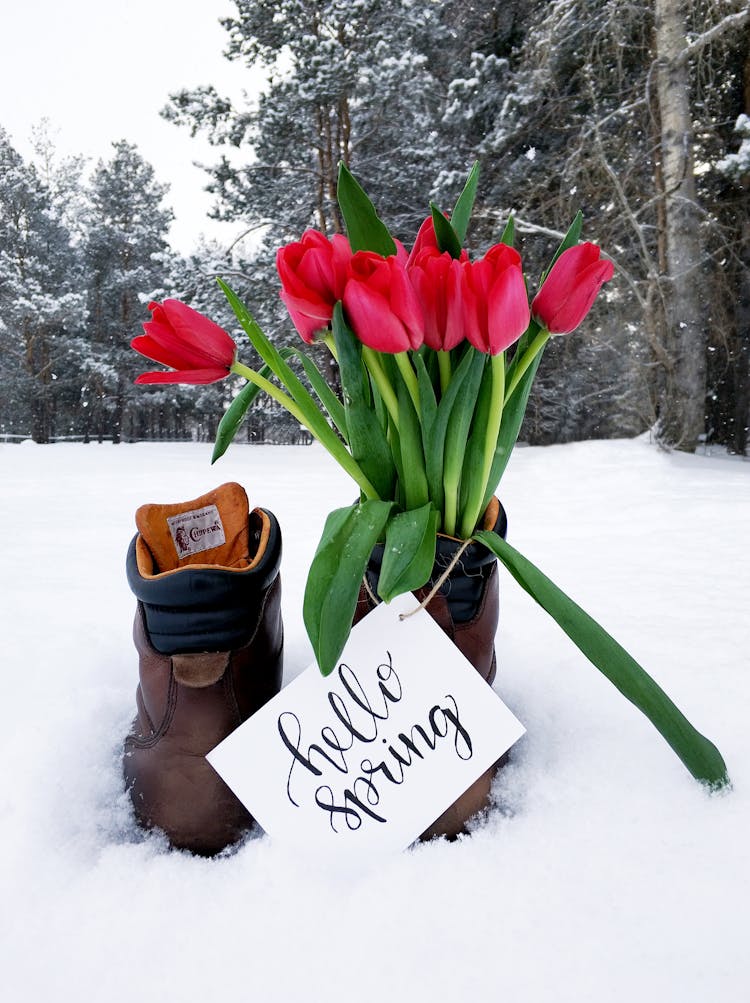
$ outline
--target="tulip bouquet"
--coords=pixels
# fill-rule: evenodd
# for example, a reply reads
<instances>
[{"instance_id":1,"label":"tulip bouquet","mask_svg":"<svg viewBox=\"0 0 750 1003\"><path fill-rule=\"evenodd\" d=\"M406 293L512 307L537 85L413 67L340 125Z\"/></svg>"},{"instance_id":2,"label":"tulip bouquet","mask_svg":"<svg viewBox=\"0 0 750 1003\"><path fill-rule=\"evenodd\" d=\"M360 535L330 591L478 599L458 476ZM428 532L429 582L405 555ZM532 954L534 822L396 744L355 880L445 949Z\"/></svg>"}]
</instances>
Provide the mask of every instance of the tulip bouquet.
<instances>
[{"instance_id":1,"label":"tulip bouquet","mask_svg":"<svg viewBox=\"0 0 750 1003\"><path fill-rule=\"evenodd\" d=\"M463 246L477 187L478 170L475 164L449 218L433 204L409 252L394 238L351 173L341 165L337 195L348 234L330 237L311 230L276 253L282 298L303 343L324 342L337 364L342 391L339 397L303 348L276 348L229 286L218 281L263 365L253 369L237 360L234 340L213 322L175 300L150 305L152 318L132 344L137 351L175 371L144 373L136 383L209 383L234 373L247 380L220 422L213 460L224 454L254 398L263 391L282 405L322 444L359 487L359 501L330 513L309 573L304 602L304 620L322 673L333 669L347 639L364 573L375 544L386 544L377 590L384 601L425 586L434 571L437 534L484 544L614 685L648 716L697 779L717 787L728 782L724 760L711 742L699 734L646 672L605 630L497 533L482 527L482 516L495 493L517 439L534 376L549 337L571 333L585 317L614 267L593 243L579 243L583 219L578 213L530 302L511 217L499 241L479 259L471 259Z\"/></svg>"}]
</instances>

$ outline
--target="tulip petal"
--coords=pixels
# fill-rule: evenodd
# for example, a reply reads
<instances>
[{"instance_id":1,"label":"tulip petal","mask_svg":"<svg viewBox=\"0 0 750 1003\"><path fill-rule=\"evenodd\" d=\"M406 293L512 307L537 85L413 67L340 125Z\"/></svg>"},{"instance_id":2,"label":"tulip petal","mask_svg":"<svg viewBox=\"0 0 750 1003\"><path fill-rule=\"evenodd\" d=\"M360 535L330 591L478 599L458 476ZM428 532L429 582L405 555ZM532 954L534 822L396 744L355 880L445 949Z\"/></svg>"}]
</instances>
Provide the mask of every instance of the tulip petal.
<instances>
[{"instance_id":1,"label":"tulip petal","mask_svg":"<svg viewBox=\"0 0 750 1003\"><path fill-rule=\"evenodd\" d=\"M553 318L552 325L549 329L554 332L568 333L578 327L590 310L603 284L611 278L614 270L611 262L605 260L594 264L579 276L579 281Z\"/></svg>"},{"instance_id":2,"label":"tulip petal","mask_svg":"<svg viewBox=\"0 0 750 1003\"><path fill-rule=\"evenodd\" d=\"M490 354L497 355L516 341L527 329L530 319L530 312L525 284L520 267L512 266L499 273L492 287L487 303L488 320L487 324Z\"/></svg>"},{"instance_id":3,"label":"tulip petal","mask_svg":"<svg viewBox=\"0 0 750 1003\"><path fill-rule=\"evenodd\" d=\"M348 240L342 235L335 235L331 241L323 234L314 230L306 230L300 241L285 246L277 251L276 264L282 287L281 296L300 335L308 343L312 342L317 331L330 327L334 305L342 296L349 261L352 255Z\"/></svg>"},{"instance_id":4,"label":"tulip petal","mask_svg":"<svg viewBox=\"0 0 750 1003\"><path fill-rule=\"evenodd\" d=\"M442 347L444 351L449 351L458 346L465 338L463 290L462 274L460 262L452 260L447 274L446 291L446 313L443 343Z\"/></svg>"},{"instance_id":5,"label":"tulip petal","mask_svg":"<svg viewBox=\"0 0 750 1003\"><path fill-rule=\"evenodd\" d=\"M207 384L219 381L225 378L230 373L227 368L212 368L208 369L199 369L150 372L139 375L134 382L139 385L154 384Z\"/></svg>"},{"instance_id":6,"label":"tulip petal","mask_svg":"<svg viewBox=\"0 0 750 1003\"><path fill-rule=\"evenodd\" d=\"M375 350L394 354L409 349L411 345L410 340L403 326L391 310L390 304L385 297L362 282L350 279L344 292L344 306L351 326L360 341Z\"/></svg>"},{"instance_id":7,"label":"tulip petal","mask_svg":"<svg viewBox=\"0 0 750 1003\"><path fill-rule=\"evenodd\" d=\"M329 328L331 316L331 310L328 311L327 316L314 316L306 310L299 310L291 305L288 297L282 292L280 296L286 307L293 324L303 341L308 344L312 344L317 340L316 334Z\"/></svg>"},{"instance_id":8,"label":"tulip petal","mask_svg":"<svg viewBox=\"0 0 750 1003\"><path fill-rule=\"evenodd\" d=\"M480 352L488 352L487 341L482 332L482 325L480 319L480 308L477 296L470 283L469 263L462 267L462 288L463 320L465 339Z\"/></svg>"},{"instance_id":9,"label":"tulip petal","mask_svg":"<svg viewBox=\"0 0 750 1003\"><path fill-rule=\"evenodd\" d=\"M280 298L290 312L295 311L323 321L325 326L329 326L332 315L332 303L325 301L311 293L309 290L304 290L304 295L297 295L288 288L283 288L280 293Z\"/></svg>"},{"instance_id":10,"label":"tulip petal","mask_svg":"<svg viewBox=\"0 0 750 1003\"><path fill-rule=\"evenodd\" d=\"M205 361L211 361L221 366L231 366L236 353L236 345L230 335L207 317L178 300L168 299L163 302L162 307L168 321L176 334L183 340L185 345L203 354Z\"/></svg>"},{"instance_id":11,"label":"tulip petal","mask_svg":"<svg viewBox=\"0 0 750 1003\"><path fill-rule=\"evenodd\" d=\"M130 343L130 347L143 356L148 359L171 367L180 367L182 364L182 358L148 335L144 335L134 338Z\"/></svg>"},{"instance_id":12,"label":"tulip petal","mask_svg":"<svg viewBox=\"0 0 750 1003\"><path fill-rule=\"evenodd\" d=\"M416 261L421 252L428 248L438 248L432 216L428 216L423 222L420 227L407 262L408 266L412 266Z\"/></svg>"},{"instance_id":13,"label":"tulip petal","mask_svg":"<svg viewBox=\"0 0 750 1003\"><path fill-rule=\"evenodd\" d=\"M166 324L155 321L143 323L145 334L143 341L139 338L134 339L131 345L135 350L149 358L178 369L191 367L202 368L213 361L206 357L204 353L189 346Z\"/></svg>"},{"instance_id":14,"label":"tulip petal","mask_svg":"<svg viewBox=\"0 0 750 1003\"><path fill-rule=\"evenodd\" d=\"M532 315L552 334L567 334L577 328L589 311L603 283L612 277L614 270L613 262L600 258L600 247L591 243L585 243L568 248L563 252L554 264L532 304Z\"/></svg>"},{"instance_id":15,"label":"tulip petal","mask_svg":"<svg viewBox=\"0 0 750 1003\"><path fill-rule=\"evenodd\" d=\"M419 301L405 269L400 262L397 266L394 261L394 267L390 268L391 276L390 299L391 307L406 330L412 350L418 348L424 340L424 323L422 310Z\"/></svg>"}]
</instances>

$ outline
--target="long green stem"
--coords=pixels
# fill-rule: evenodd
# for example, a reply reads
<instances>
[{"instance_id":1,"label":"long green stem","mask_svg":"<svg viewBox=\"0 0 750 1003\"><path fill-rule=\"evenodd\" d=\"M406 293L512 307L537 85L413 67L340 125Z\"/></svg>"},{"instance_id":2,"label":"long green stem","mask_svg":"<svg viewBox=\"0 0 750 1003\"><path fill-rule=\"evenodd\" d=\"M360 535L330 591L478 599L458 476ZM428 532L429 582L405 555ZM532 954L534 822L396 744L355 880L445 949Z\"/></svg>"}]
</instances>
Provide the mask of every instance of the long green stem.
<instances>
[{"instance_id":1,"label":"long green stem","mask_svg":"<svg viewBox=\"0 0 750 1003\"><path fill-rule=\"evenodd\" d=\"M461 523L460 533L461 539L468 539L474 531L481 515L482 503L486 493L500 430L505 397L505 352L491 357L492 380L490 402L482 462L482 470L474 496L468 499Z\"/></svg>"},{"instance_id":2,"label":"long green stem","mask_svg":"<svg viewBox=\"0 0 750 1003\"><path fill-rule=\"evenodd\" d=\"M452 369L451 365L450 352L439 350L437 354L439 370L441 395L444 395L450 382L452 374Z\"/></svg>"},{"instance_id":3,"label":"long green stem","mask_svg":"<svg viewBox=\"0 0 750 1003\"><path fill-rule=\"evenodd\" d=\"M421 411L419 394L418 381L407 352L401 352L394 355L395 360L406 386L412 401L417 417L421 419Z\"/></svg>"},{"instance_id":4,"label":"long green stem","mask_svg":"<svg viewBox=\"0 0 750 1003\"><path fill-rule=\"evenodd\" d=\"M270 381L254 370L235 360L230 368L232 372L244 378L261 389L285 408L317 440L360 487L368 499L379 499L378 493L336 434L329 426L330 435L320 433L307 418L304 412L292 398Z\"/></svg>"},{"instance_id":5,"label":"long green stem","mask_svg":"<svg viewBox=\"0 0 750 1003\"><path fill-rule=\"evenodd\" d=\"M551 335L546 329L542 328L538 333L529 346L524 355L520 360L505 393L504 401L506 405L523 376L538 354L543 348Z\"/></svg>"},{"instance_id":6,"label":"long green stem","mask_svg":"<svg viewBox=\"0 0 750 1003\"><path fill-rule=\"evenodd\" d=\"M456 470L456 464L451 465L446 458L444 474L444 505L442 530L446 535L454 536L456 531L458 486L460 470L460 466Z\"/></svg>"},{"instance_id":7,"label":"long green stem","mask_svg":"<svg viewBox=\"0 0 750 1003\"><path fill-rule=\"evenodd\" d=\"M377 352L367 346L362 346L362 357L387 409L396 429L399 429L399 421L398 402L394 391L383 369Z\"/></svg>"}]
</instances>

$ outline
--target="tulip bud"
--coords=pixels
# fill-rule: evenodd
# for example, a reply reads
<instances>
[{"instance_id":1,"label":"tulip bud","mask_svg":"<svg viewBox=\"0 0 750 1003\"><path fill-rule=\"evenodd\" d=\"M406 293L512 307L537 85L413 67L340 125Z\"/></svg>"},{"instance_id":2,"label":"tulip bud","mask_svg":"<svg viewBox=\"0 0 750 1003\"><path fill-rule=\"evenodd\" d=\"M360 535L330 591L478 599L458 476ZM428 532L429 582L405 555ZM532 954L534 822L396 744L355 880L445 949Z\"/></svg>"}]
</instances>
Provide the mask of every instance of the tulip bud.
<instances>
[{"instance_id":1,"label":"tulip bud","mask_svg":"<svg viewBox=\"0 0 750 1003\"><path fill-rule=\"evenodd\" d=\"M342 298L348 263L351 258L351 251L348 240L338 233L330 240L317 231L307 230L299 241L278 249L276 263L282 286L280 296L287 308L294 325L305 342L312 343L318 331L329 328L335 303Z\"/></svg>"},{"instance_id":2,"label":"tulip bud","mask_svg":"<svg viewBox=\"0 0 750 1003\"><path fill-rule=\"evenodd\" d=\"M478 350L494 355L499 354L516 341L526 330L529 324L530 314L520 256L516 250L504 244L498 244L490 248L482 260L462 263L464 278L463 296L466 337Z\"/></svg>"},{"instance_id":3,"label":"tulip bud","mask_svg":"<svg viewBox=\"0 0 750 1003\"><path fill-rule=\"evenodd\" d=\"M153 319L143 325L145 334L132 340L131 347L147 358L172 368L174 371L147 372L138 376L135 382L139 384L172 383L206 384L223 379L228 375L236 354L236 344L229 334L204 315L177 300L167 299L161 304L154 302L148 304Z\"/></svg>"},{"instance_id":4,"label":"tulip bud","mask_svg":"<svg viewBox=\"0 0 750 1003\"><path fill-rule=\"evenodd\" d=\"M552 334L568 334L578 327L588 313L603 283L611 279L615 269L611 261L600 258L600 248L592 243L583 243L566 249L556 260L532 304L532 313L536 321Z\"/></svg>"},{"instance_id":5,"label":"tulip bud","mask_svg":"<svg viewBox=\"0 0 750 1003\"><path fill-rule=\"evenodd\" d=\"M404 263L395 256L383 257L370 251L359 251L351 259L343 299L344 308L350 325L361 342L374 350L393 354L419 347L423 341L424 324L423 313L416 293L411 283Z\"/></svg>"},{"instance_id":6,"label":"tulip bud","mask_svg":"<svg viewBox=\"0 0 750 1003\"><path fill-rule=\"evenodd\" d=\"M424 316L424 342L435 351L449 351L464 340L464 326L462 289L464 284L461 264L447 252L440 253L437 247L425 247L408 268L409 278L418 296Z\"/></svg>"},{"instance_id":7,"label":"tulip bud","mask_svg":"<svg viewBox=\"0 0 750 1003\"><path fill-rule=\"evenodd\" d=\"M440 251L432 217L428 216L421 225L411 251L408 258L408 267L413 266L421 254L426 250L435 250ZM460 255L459 260L464 261L468 259L468 254L466 249L462 249Z\"/></svg>"}]
</instances>

